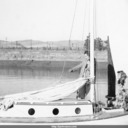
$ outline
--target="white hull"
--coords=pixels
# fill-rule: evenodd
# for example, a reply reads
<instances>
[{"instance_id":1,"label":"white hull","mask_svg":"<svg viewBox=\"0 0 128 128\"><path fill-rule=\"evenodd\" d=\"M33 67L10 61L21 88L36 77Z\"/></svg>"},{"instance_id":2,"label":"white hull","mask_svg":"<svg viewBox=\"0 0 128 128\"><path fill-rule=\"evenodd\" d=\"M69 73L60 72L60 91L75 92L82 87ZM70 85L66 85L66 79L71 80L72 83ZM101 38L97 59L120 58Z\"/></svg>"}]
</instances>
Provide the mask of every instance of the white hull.
<instances>
[{"instance_id":1,"label":"white hull","mask_svg":"<svg viewBox=\"0 0 128 128\"><path fill-rule=\"evenodd\" d=\"M21 102L17 103L14 107L7 110L8 111L1 110L0 113L0 124L29 124L31 125L36 124L41 125L41 124L45 125L49 124L47 125L115 125L119 124L120 125L124 125L128 124L128 112L124 112L124 110L122 109L108 110L104 110L98 113L94 114L93 111L92 105L90 102L86 101L80 101L71 99L70 102L68 98L68 101L60 101L52 102L40 103L42 102L34 103L26 102ZM30 109L34 109L34 113L29 112Z\"/></svg>"},{"instance_id":2,"label":"white hull","mask_svg":"<svg viewBox=\"0 0 128 128\"><path fill-rule=\"evenodd\" d=\"M90 120L86 120L86 119L81 121L77 121L63 122L53 122L55 123L51 122L33 122L33 120L29 120L29 122L18 120L20 121L14 121L12 118L12 121L8 121L8 119L6 120L5 118L4 122L1 122L0 125L128 125L128 115L125 115L121 116L112 118L104 119Z\"/></svg>"},{"instance_id":3,"label":"white hull","mask_svg":"<svg viewBox=\"0 0 128 128\"><path fill-rule=\"evenodd\" d=\"M128 115L124 115L122 116L111 118L106 119L92 120L88 121L88 120L77 121L63 122L54 122L56 123L50 122L34 122L30 120L28 121L30 122L20 121L20 120L16 122L14 121L10 122L9 120L9 123L7 119L6 121L0 123L0 125L128 125Z\"/></svg>"},{"instance_id":4,"label":"white hull","mask_svg":"<svg viewBox=\"0 0 128 128\"><path fill-rule=\"evenodd\" d=\"M68 123L47 123L43 124L45 123L41 124L42 125L128 125L128 115L124 115L124 116L112 118L106 119L95 120L87 121L72 122Z\"/></svg>"},{"instance_id":5,"label":"white hull","mask_svg":"<svg viewBox=\"0 0 128 128\"><path fill-rule=\"evenodd\" d=\"M17 102L13 107L8 109L8 110L1 109L0 112L0 117L1 121L5 122L8 120L10 123L11 121L18 122L38 122L67 122L72 121L71 117L75 118L73 119L75 122L78 117L82 117L86 115L88 117L92 117L93 113L93 108L91 103L87 101L79 101L71 99L67 101L63 101L47 102L33 102L33 103L26 101L22 102L24 101Z\"/></svg>"}]
</instances>

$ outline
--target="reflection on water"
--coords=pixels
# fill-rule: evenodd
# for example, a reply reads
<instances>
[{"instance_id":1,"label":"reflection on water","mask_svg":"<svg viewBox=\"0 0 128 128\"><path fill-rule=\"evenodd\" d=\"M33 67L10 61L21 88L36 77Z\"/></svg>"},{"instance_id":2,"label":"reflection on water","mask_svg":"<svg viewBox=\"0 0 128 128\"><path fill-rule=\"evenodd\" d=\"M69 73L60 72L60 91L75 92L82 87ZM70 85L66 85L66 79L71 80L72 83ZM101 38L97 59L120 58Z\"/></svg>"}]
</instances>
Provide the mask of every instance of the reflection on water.
<instances>
[{"instance_id":1,"label":"reflection on water","mask_svg":"<svg viewBox=\"0 0 128 128\"><path fill-rule=\"evenodd\" d=\"M77 78L79 74L79 72L74 73L70 74L68 71L69 68L66 68L65 66L64 70L61 68L42 68L38 69L30 68L26 67L28 68L23 67L21 68L14 67L16 68L9 67L5 67L7 68L0 68L0 95L4 95L9 94L21 92L33 90L36 90L44 88L69 81L70 81Z\"/></svg>"},{"instance_id":2,"label":"reflection on water","mask_svg":"<svg viewBox=\"0 0 128 128\"><path fill-rule=\"evenodd\" d=\"M46 65L39 68L29 67L0 67L0 96L9 94L22 92L36 90L45 88L51 86L55 86L55 85L76 79L79 75L79 71L77 72L69 73L68 70L73 66L77 64L72 65L71 63L67 65L69 66L65 66L63 71L63 66L55 67L46 66ZM108 91L107 82L107 72L105 64L97 64L99 65L98 68L96 75L97 79L96 84L96 99L106 102L106 100L105 96L106 96Z\"/></svg>"}]
</instances>

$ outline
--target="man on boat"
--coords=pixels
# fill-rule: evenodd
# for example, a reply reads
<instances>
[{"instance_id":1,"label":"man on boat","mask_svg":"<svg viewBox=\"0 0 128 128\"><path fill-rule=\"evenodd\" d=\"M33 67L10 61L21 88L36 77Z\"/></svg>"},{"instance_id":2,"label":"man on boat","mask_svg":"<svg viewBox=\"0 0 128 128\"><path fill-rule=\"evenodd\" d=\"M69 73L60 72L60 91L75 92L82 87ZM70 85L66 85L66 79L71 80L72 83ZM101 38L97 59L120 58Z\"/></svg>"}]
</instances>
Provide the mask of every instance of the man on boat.
<instances>
[{"instance_id":1,"label":"man on boat","mask_svg":"<svg viewBox=\"0 0 128 128\"><path fill-rule=\"evenodd\" d=\"M79 77L89 77L90 73L90 63L89 56L87 51L85 51L84 54L84 56L82 56L82 62L78 65L70 69L69 72L73 72L79 70L80 68L80 73ZM86 82L86 84L80 88L77 92L77 94L76 98L78 99L81 98L79 99L84 99L88 92L89 92L90 88L90 82L88 82L90 81Z\"/></svg>"}]
</instances>

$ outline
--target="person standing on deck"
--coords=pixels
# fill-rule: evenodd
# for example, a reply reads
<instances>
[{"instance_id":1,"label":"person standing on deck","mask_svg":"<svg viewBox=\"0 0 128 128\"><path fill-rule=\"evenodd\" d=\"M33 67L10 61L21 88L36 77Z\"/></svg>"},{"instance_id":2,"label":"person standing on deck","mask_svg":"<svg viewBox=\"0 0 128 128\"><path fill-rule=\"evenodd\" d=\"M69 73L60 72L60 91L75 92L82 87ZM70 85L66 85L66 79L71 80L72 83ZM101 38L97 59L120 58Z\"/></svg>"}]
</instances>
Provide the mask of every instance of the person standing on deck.
<instances>
[{"instance_id":1,"label":"person standing on deck","mask_svg":"<svg viewBox=\"0 0 128 128\"><path fill-rule=\"evenodd\" d=\"M118 81L116 82L118 82L116 90L116 99L115 106L121 108L123 108L128 111L128 91L126 87L125 88L125 84L127 76L125 72L121 70L121 71L116 72L118 73Z\"/></svg>"},{"instance_id":2,"label":"person standing on deck","mask_svg":"<svg viewBox=\"0 0 128 128\"><path fill-rule=\"evenodd\" d=\"M118 84L122 84L120 85L124 86L127 76L125 72L121 70L121 71L116 72L118 73L119 80L118 78Z\"/></svg>"},{"instance_id":3,"label":"person standing on deck","mask_svg":"<svg viewBox=\"0 0 128 128\"><path fill-rule=\"evenodd\" d=\"M79 77L86 77L84 78L89 77L90 73L90 63L89 56L86 50L84 53L84 56L82 58L82 62L78 65L70 69L69 72L73 72L79 70L80 68L80 73ZM85 83L85 85L80 88L77 92L77 94L76 98L79 99L77 98L84 99L85 99L85 97L89 91L90 89L90 82L89 81Z\"/></svg>"}]
</instances>

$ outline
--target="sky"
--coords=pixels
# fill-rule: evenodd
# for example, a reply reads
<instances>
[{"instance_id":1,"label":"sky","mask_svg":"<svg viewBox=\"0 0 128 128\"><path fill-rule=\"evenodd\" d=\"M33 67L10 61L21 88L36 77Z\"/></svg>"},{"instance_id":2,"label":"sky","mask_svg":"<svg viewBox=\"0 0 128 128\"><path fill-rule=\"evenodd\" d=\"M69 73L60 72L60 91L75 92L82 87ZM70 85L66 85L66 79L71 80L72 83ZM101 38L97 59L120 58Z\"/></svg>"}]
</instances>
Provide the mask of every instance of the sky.
<instances>
[{"instance_id":1,"label":"sky","mask_svg":"<svg viewBox=\"0 0 128 128\"><path fill-rule=\"evenodd\" d=\"M89 0L0 0L0 40L4 40L7 39L8 41L23 40L29 39L45 41L67 40L71 39L72 40L84 40L89 32L90 21L89 20ZM116 71L120 70L124 70L128 75L128 51L127 47L128 41L128 0L96 0L95 16L95 27L96 25L95 33L96 37L100 37L105 41L109 35L111 49L113 58L113 60ZM75 8L76 6L76 12L74 16ZM73 16L75 21L73 23Z\"/></svg>"}]
</instances>

